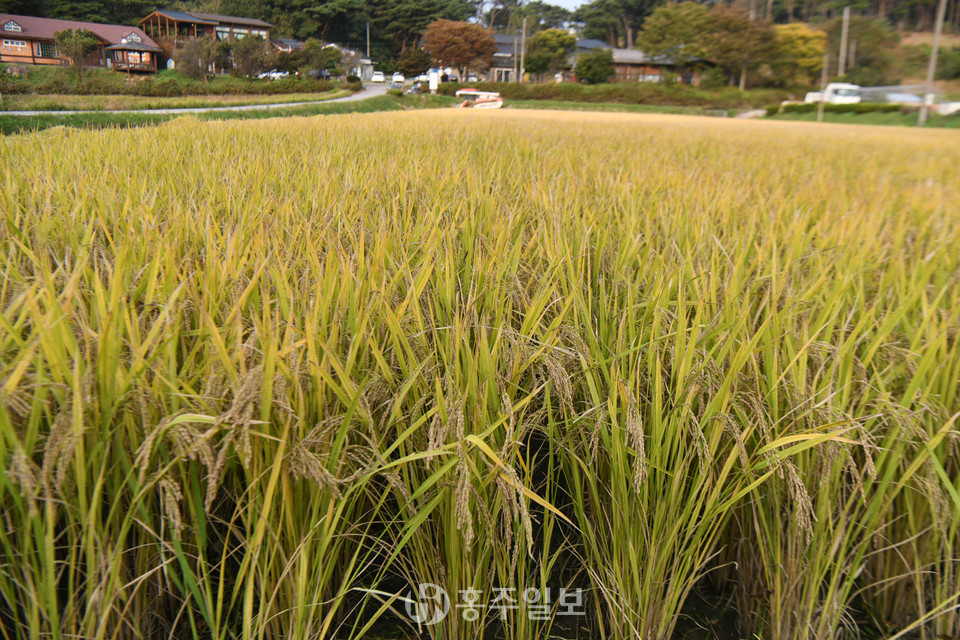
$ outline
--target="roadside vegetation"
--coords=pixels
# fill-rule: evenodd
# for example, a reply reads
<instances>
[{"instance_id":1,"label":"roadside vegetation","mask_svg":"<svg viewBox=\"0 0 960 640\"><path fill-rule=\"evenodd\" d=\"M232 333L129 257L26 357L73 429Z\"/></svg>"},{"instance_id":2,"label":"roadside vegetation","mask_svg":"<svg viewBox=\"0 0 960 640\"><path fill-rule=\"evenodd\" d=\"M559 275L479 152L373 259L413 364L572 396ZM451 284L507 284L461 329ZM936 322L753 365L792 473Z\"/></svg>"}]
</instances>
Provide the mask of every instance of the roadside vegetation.
<instances>
[{"instance_id":1,"label":"roadside vegetation","mask_svg":"<svg viewBox=\"0 0 960 640\"><path fill-rule=\"evenodd\" d=\"M482 593L476 621L456 609L421 635L437 640L476 640L486 632L511 640L556 637L669 640L694 596L736 620L734 634L767 640L832 640L862 637L952 638L960 634L960 460L956 429L960 403L960 219L956 210L960 141L956 132L856 128L597 113L441 111L247 123L182 119L148 129L44 132L0 138L0 327L0 627L9 638L361 638L374 618L414 638L402 601L422 582L442 586L456 603L471 588ZM520 606L501 615L488 606L495 588L552 590L544 620ZM580 616L562 616L558 589L584 589Z\"/></svg>"},{"instance_id":2,"label":"roadside vegetation","mask_svg":"<svg viewBox=\"0 0 960 640\"><path fill-rule=\"evenodd\" d=\"M898 109L891 111L878 111L829 110L825 112L823 121L830 123L895 126L916 127L918 122L918 114L916 110L903 110ZM767 118L775 120L809 122L817 122L817 110L809 110L777 113ZM960 115L943 116L930 114L926 123L926 127L960 129Z\"/></svg>"},{"instance_id":3,"label":"roadside vegetation","mask_svg":"<svg viewBox=\"0 0 960 640\"><path fill-rule=\"evenodd\" d=\"M216 95L173 97L149 97L125 95L118 96L98 95L5 95L1 103L3 111L14 111L19 110L40 111L87 110L112 111L175 108L194 108L274 104L321 101L348 96L351 92L341 88L335 88L321 93L301 93L270 95Z\"/></svg>"},{"instance_id":4,"label":"roadside vegetation","mask_svg":"<svg viewBox=\"0 0 960 640\"><path fill-rule=\"evenodd\" d=\"M744 91L734 88L726 87L703 89L677 83L628 82L588 85L568 82L564 83L473 83L466 85L455 83L441 84L439 91L445 95L451 95L464 86L476 87L482 90L497 91L507 100L554 100L570 102L639 104L665 106L689 106L719 108L759 108L779 103L791 96L803 95L780 89L755 89Z\"/></svg>"},{"instance_id":5,"label":"roadside vegetation","mask_svg":"<svg viewBox=\"0 0 960 640\"><path fill-rule=\"evenodd\" d=\"M341 83L304 77L289 77L271 80L223 75L212 76L206 81L189 77L172 70L164 70L154 75L136 76L105 69L86 69L81 77L69 67L37 66L0 68L0 91L6 98L12 94L33 95L137 96L148 97L255 95L265 95L308 93L324 93L341 87L355 91L361 89L360 82ZM17 74L10 73L12 68Z\"/></svg>"},{"instance_id":6,"label":"roadside vegetation","mask_svg":"<svg viewBox=\"0 0 960 640\"><path fill-rule=\"evenodd\" d=\"M448 97L424 95L420 96L379 96L362 100L245 111L220 111L192 114L188 117L203 121L214 120L242 120L308 116L436 108L451 106L455 102ZM125 113L121 111L83 114L47 114L32 116L16 116L0 114L0 134L6 135L40 131L51 128L62 127L91 129L139 127L155 125L186 117L182 114L157 114Z\"/></svg>"}]
</instances>

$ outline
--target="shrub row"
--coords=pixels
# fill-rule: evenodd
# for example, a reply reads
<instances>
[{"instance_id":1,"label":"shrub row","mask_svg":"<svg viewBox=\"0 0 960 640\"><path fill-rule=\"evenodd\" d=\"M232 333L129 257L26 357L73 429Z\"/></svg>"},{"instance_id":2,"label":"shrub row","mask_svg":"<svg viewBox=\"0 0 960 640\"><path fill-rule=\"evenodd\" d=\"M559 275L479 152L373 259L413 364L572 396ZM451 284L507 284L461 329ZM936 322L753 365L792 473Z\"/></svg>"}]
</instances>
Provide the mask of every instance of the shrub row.
<instances>
[{"instance_id":1,"label":"shrub row","mask_svg":"<svg viewBox=\"0 0 960 640\"><path fill-rule=\"evenodd\" d=\"M0 72L0 93L12 94L138 95L152 97L163 97L205 95L234 95L241 94L268 95L292 93L319 93L333 90L337 85L329 80L295 77L282 78L273 81L227 76L214 77L208 82L192 79L176 72L166 71L143 77L129 77L122 73L106 70L87 70L79 80L73 69L57 68L53 69L29 69L26 74L17 76ZM359 81L345 84L346 89L357 91L363 87Z\"/></svg>"},{"instance_id":2,"label":"shrub row","mask_svg":"<svg viewBox=\"0 0 960 640\"><path fill-rule=\"evenodd\" d=\"M449 83L441 85L439 90L442 94L451 95L464 86L476 87L482 90L497 91L506 99L521 100L547 100L601 103L617 103L692 106L723 108L746 108L781 102L789 96L784 90L756 90L744 92L734 88L726 88L719 90L707 90L680 84L664 84L645 82L584 85L572 83L543 83L539 84L501 83L475 83L468 85Z\"/></svg>"},{"instance_id":3,"label":"shrub row","mask_svg":"<svg viewBox=\"0 0 960 640\"><path fill-rule=\"evenodd\" d=\"M872 113L889 113L901 111L904 106L897 104L875 103L859 103L855 104L824 104L825 111L833 113L853 113L857 114ZM780 106L774 113L780 112L787 113L808 113L817 111L820 103L803 103L801 104L788 104Z\"/></svg>"}]
</instances>

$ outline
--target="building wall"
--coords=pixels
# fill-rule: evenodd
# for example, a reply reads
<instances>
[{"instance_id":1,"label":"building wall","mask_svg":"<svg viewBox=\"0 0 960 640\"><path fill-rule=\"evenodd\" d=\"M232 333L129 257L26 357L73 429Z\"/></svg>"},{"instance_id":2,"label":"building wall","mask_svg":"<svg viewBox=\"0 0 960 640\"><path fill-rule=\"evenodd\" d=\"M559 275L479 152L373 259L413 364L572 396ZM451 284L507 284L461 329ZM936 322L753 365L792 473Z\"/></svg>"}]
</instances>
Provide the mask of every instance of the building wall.
<instances>
[{"instance_id":1,"label":"building wall","mask_svg":"<svg viewBox=\"0 0 960 640\"><path fill-rule=\"evenodd\" d=\"M684 73L682 79L676 69L655 65L645 65L625 63L614 63L614 79L618 82L661 82L666 73L678 74L678 79L687 84L698 86L701 78L700 73L695 71Z\"/></svg>"},{"instance_id":2,"label":"building wall","mask_svg":"<svg viewBox=\"0 0 960 640\"><path fill-rule=\"evenodd\" d=\"M488 73L488 81L493 82L516 82L516 71L512 68L508 68L492 67Z\"/></svg>"},{"instance_id":3,"label":"building wall","mask_svg":"<svg viewBox=\"0 0 960 640\"><path fill-rule=\"evenodd\" d=\"M22 63L32 63L34 42L25 38L14 36L12 37L3 37L0 41L0 58L3 62Z\"/></svg>"},{"instance_id":4,"label":"building wall","mask_svg":"<svg viewBox=\"0 0 960 640\"><path fill-rule=\"evenodd\" d=\"M48 54L52 42L35 40L22 37L5 37L0 40L0 62L14 64L60 65L64 63L62 59L43 55L45 50ZM105 67L107 57L104 53L102 45L86 59L85 66L92 67Z\"/></svg>"}]
</instances>

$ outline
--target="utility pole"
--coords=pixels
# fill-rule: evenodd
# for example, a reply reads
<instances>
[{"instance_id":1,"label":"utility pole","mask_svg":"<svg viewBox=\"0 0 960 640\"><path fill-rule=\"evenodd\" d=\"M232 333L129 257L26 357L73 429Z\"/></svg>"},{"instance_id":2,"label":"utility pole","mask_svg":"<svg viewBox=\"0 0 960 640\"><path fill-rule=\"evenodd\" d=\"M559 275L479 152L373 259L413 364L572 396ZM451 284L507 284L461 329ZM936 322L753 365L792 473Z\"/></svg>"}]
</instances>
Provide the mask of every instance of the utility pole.
<instances>
[{"instance_id":1,"label":"utility pole","mask_svg":"<svg viewBox=\"0 0 960 640\"><path fill-rule=\"evenodd\" d=\"M845 6L843 10L842 27L838 66L838 76L843 76L845 73L845 67L847 59L847 48L850 10L850 6Z\"/></svg>"},{"instance_id":2,"label":"utility pole","mask_svg":"<svg viewBox=\"0 0 960 640\"><path fill-rule=\"evenodd\" d=\"M929 107L933 104L933 84L935 77L938 53L941 38L946 7L946 0L940 0L938 7L936 19L935 32L927 74L924 100L920 111L918 123L919 126L924 126L927 120Z\"/></svg>"},{"instance_id":3,"label":"utility pole","mask_svg":"<svg viewBox=\"0 0 960 640\"><path fill-rule=\"evenodd\" d=\"M366 56L369 61L370 59L370 27L369 20L366 24Z\"/></svg>"},{"instance_id":4,"label":"utility pole","mask_svg":"<svg viewBox=\"0 0 960 640\"><path fill-rule=\"evenodd\" d=\"M513 36L513 47L514 81L519 81L520 69L518 50L518 42L517 35L514 31Z\"/></svg>"},{"instance_id":5,"label":"utility pole","mask_svg":"<svg viewBox=\"0 0 960 640\"><path fill-rule=\"evenodd\" d=\"M526 16L524 16L522 23L521 40L520 63L520 82L525 83L525 50L526 28Z\"/></svg>"},{"instance_id":6,"label":"utility pole","mask_svg":"<svg viewBox=\"0 0 960 640\"><path fill-rule=\"evenodd\" d=\"M825 52L823 60L820 91L821 95L818 110L817 122L820 123L823 121L825 100L826 96L826 89L828 77L829 53Z\"/></svg>"}]
</instances>

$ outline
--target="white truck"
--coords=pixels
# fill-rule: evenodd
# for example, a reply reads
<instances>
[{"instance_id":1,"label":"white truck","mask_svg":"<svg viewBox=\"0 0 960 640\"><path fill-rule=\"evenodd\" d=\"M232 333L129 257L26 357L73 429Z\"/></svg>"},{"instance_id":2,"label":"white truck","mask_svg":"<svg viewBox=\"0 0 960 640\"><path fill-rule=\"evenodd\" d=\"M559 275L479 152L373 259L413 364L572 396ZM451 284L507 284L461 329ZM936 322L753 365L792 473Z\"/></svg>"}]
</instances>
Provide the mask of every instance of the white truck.
<instances>
[{"instance_id":1,"label":"white truck","mask_svg":"<svg viewBox=\"0 0 960 640\"><path fill-rule=\"evenodd\" d=\"M807 93L804 100L805 103L818 103L822 101L831 104L855 104L861 102L861 86L847 83L829 83L823 92L818 91Z\"/></svg>"}]
</instances>

